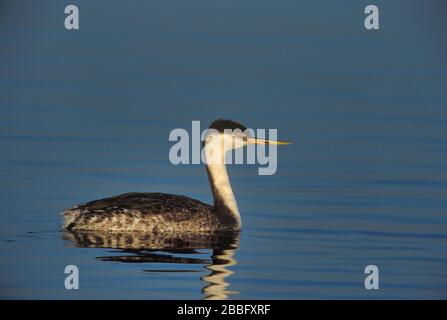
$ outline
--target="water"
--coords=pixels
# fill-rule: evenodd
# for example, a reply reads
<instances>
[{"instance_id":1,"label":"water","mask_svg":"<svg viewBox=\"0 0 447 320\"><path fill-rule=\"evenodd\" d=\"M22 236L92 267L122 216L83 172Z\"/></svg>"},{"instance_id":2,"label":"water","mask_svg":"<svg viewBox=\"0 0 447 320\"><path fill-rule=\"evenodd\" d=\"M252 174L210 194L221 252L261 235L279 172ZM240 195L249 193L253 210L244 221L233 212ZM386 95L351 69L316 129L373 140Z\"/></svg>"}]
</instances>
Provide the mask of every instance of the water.
<instances>
[{"instance_id":1,"label":"water","mask_svg":"<svg viewBox=\"0 0 447 320\"><path fill-rule=\"evenodd\" d=\"M447 298L447 110L447 84L445 4L441 1L375 1L381 11L381 30L368 33L363 27L363 9L368 3L345 1L342 6L330 1L151 1L74 1L80 6L80 31L68 32L63 27L65 1L0 1L0 217L0 298L60 298L189 299L218 298L246 299L351 298L371 299L384 298ZM60 211L77 203L131 191L155 191L182 194L210 203L211 197L205 170L201 165L172 166L168 159L170 129L190 127L192 120L201 120L204 126L222 116L255 128L279 128L279 138L295 142L279 149L278 174L271 176L257 176L257 165L232 166L229 170L243 220L243 232L214 242L199 243L198 248L155 248L148 242L144 248L103 248L104 238L75 238L60 231ZM380 290L365 291L363 269L372 263L380 269ZM73 263L80 269L80 290L64 290L64 268ZM130 244L139 240L133 235Z\"/></svg>"}]
</instances>

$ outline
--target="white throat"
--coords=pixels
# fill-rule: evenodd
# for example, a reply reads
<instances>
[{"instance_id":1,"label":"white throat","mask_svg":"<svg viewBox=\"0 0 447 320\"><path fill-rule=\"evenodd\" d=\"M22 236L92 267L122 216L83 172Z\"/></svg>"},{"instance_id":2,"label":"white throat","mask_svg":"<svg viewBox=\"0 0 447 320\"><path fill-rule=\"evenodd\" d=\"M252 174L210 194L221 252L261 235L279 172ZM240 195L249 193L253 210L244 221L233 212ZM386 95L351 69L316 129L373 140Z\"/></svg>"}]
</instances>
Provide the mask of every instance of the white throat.
<instances>
[{"instance_id":1,"label":"white throat","mask_svg":"<svg viewBox=\"0 0 447 320\"><path fill-rule=\"evenodd\" d=\"M207 164L206 166L213 195L214 201L214 206L217 213L220 214L227 215L235 220L240 228L241 223L241 219L237 204L232 190L224 159L225 151L221 152L221 145L217 143L211 142L207 146L209 153L205 155ZM218 141L218 138L213 141Z\"/></svg>"},{"instance_id":2,"label":"white throat","mask_svg":"<svg viewBox=\"0 0 447 320\"><path fill-rule=\"evenodd\" d=\"M216 212L226 214L230 214L237 222L240 227L241 223L241 219L237 204L231 187L228 175L225 164L208 164L207 169L212 191L214 200L214 205Z\"/></svg>"}]
</instances>

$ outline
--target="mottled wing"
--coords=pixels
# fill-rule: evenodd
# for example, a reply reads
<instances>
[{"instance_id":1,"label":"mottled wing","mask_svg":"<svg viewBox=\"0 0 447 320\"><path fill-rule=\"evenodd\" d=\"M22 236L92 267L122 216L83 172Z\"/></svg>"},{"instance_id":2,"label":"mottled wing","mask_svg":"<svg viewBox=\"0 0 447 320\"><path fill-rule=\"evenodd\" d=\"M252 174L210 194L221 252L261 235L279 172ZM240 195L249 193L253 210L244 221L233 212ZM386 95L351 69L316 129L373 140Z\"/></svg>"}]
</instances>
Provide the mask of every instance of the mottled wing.
<instances>
[{"instance_id":1,"label":"mottled wing","mask_svg":"<svg viewBox=\"0 0 447 320\"><path fill-rule=\"evenodd\" d=\"M129 224L136 217L143 218L146 220L152 218L157 219L162 218L162 220L167 222L172 221L179 222L192 219L194 215L206 213L212 211L212 206L188 197L178 195L159 193L128 193L120 195L93 201L78 205L70 209L64 211L65 222L64 227L68 229L74 226L76 222L81 223L81 221L92 223L94 220L97 224L102 218L112 222L114 217L129 218Z\"/></svg>"}]
</instances>

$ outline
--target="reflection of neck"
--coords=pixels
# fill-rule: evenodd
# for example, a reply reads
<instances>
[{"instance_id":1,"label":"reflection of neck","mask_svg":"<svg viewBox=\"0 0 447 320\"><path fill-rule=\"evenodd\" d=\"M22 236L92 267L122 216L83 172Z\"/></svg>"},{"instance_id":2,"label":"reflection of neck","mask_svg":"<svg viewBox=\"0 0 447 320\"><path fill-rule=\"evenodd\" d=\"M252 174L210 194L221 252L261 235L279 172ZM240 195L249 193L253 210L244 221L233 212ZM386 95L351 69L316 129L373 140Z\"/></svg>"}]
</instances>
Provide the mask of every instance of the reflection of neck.
<instances>
[{"instance_id":1,"label":"reflection of neck","mask_svg":"<svg viewBox=\"0 0 447 320\"><path fill-rule=\"evenodd\" d=\"M229 294L236 294L240 292L225 290L229 285L224 279L234 273L226 268L233 265L237 263L233 257L236 249L226 249L224 250L214 250L212 258L213 261L211 265L205 267L211 271L210 275L204 277L201 279L209 283L209 285L203 288L203 293L207 294L205 295L204 299L209 300L218 300L227 299Z\"/></svg>"},{"instance_id":2,"label":"reflection of neck","mask_svg":"<svg viewBox=\"0 0 447 320\"><path fill-rule=\"evenodd\" d=\"M207 165L207 170L209 178L214 199L214 206L217 213L221 213L230 217L235 221L239 228L241 224L241 220L240 215L238 208L230 183L225 164L223 163L214 163Z\"/></svg>"}]
</instances>

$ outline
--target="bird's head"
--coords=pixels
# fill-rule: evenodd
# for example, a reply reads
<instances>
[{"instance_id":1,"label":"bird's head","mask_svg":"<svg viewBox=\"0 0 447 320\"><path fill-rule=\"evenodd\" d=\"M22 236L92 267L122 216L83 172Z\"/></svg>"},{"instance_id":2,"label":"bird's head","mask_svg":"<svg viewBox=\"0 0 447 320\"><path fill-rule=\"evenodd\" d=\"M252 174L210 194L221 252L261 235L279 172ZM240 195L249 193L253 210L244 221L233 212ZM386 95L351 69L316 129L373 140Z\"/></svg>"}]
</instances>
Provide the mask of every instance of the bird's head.
<instances>
[{"instance_id":1,"label":"bird's head","mask_svg":"<svg viewBox=\"0 0 447 320\"><path fill-rule=\"evenodd\" d=\"M205 147L209 147L213 149L219 149L223 155L228 151L244 147L251 144L264 144L282 145L289 144L289 142L269 140L256 138L253 134L253 130L249 130L243 125L234 121L225 119L220 119L212 122L205 134L204 145Z\"/></svg>"}]
</instances>

